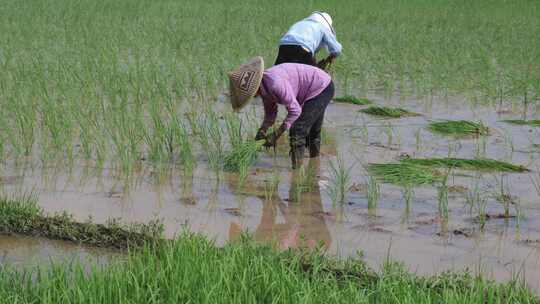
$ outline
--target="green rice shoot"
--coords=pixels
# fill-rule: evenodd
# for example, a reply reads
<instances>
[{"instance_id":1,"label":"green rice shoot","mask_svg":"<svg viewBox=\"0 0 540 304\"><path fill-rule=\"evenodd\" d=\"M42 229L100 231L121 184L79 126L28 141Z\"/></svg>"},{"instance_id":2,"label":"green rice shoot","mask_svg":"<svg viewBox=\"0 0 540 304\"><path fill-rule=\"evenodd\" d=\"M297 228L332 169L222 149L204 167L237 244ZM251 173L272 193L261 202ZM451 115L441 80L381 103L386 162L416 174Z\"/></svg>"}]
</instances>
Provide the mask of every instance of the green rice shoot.
<instances>
[{"instance_id":1,"label":"green rice shoot","mask_svg":"<svg viewBox=\"0 0 540 304\"><path fill-rule=\"evenodd\" d=\"M451 158L436 158L416 159L411 158L407 159L404 159L400 162L404 164L424 166L434 168L439 167L451 168L480 171L501 172L524 172L529 171L526 167L492 159L473 159Z\"/></svg>"},{"instance_id":2,"label":"green rice shoot","mask_svg":"<svg viewBox=\"0 0 540 304\"><path fill-rule=\"evenodd\" d=\"M433 122L428 125L428 129L432 132L441 134L446 135L461 136L470 135L488 135L489 129L481 123L474 122L465 120L446 120L448 121Z\"/></svg>"},{"instance_id":3,"label":"green rice shoot","mask_svg":"<svg viewBox=\"0 0 540 304\"><path fill-rule=\"evenodd\" d=\"M521 120L517 119L515 120L502 120L502 122L518 125L525 125L529 126L540 127L540 120Z\"/></svg>"},{"instance_id":4,"label":"green rice shoot","mask_svg":"<svg viewBox=\"0 0 540 304\"><path fill-rule=\"evenodd\" d=\"M347 95L345 96L337 97L333 99L335 102L342 103L347 103L357 105L365 105L372 104L372 103L369 99L365 98L359 98L351 95Z\"/></svg>"},{"instance_id":5,"label":"green rice shoot","mask_svg":"<svg viewBox=\"0 0 540 304\"><path fill-rule=\"evenodd\" d=\"M254 163L257 157L258 153L261 149L265 142L264 140L255 141L249 140L240 145L235 148L233 148L231 152L224 157L224 170L232 172L241 172L246 169Z\"/></svg>"},{"instance_id":6,"label":"green rice shoot","mask_svg":"<svg viewBox=\"0 0 540 304\"><path fill-rule=\"evenodd\" d=\"M435 171L424 166L406 163L396 163L382 164L374 163L368 165L368 173L372 176L379 182L384 183L405 186L416 186L426 184L434 184L443 180Z\"/></svg>"},{"instance_id":7,"label":"green rice shoot","mask_svg":"<svg viewBox=\"0 0 540 304\"><path fill-rule=\"evenodd\" d=\"M367 108L358 111L369 115L384 117L393 118L398 118L412 116L418 116L419 114L411 112L405 109L401 108L394 108L382 106L371 106Z\"/></svg>"}]
</instances>

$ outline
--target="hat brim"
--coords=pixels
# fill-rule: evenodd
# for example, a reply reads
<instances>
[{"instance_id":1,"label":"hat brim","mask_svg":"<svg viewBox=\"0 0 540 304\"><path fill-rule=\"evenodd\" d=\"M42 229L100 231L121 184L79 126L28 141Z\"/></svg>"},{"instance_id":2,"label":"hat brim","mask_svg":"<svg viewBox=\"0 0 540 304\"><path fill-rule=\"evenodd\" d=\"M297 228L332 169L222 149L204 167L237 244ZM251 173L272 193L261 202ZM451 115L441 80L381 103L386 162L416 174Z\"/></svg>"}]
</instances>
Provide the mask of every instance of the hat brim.
<instances>
[{"instance_id":1,"label":"hat brim","mask_svg":"<svg viewBox=\"0 0 540 304\"><path fill-rule=\"evenodd\" d=\"M262 57L255 57L248 62L242 65L237 69L228 73L230 84L229 82L230 90L230 101L234 111L239 111L245 107L252 99L256 95L262 80L264 69L264 61Z\"/></svg>"}]
</instances>

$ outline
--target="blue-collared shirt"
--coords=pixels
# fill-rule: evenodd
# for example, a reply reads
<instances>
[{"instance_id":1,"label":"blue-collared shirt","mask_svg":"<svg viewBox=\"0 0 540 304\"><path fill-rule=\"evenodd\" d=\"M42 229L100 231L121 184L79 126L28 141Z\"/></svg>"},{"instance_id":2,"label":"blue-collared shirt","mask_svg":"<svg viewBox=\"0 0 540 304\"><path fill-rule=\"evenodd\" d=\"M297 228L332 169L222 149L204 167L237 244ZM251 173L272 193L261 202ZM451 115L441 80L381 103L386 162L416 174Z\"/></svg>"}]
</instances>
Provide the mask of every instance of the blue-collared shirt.
<instances>
[{"instance_id":1,"label":"blue-collared shirt","mask_svg":"<svg viewBox=\"0 0 540 304\"><path fill-rule=\"evenodd\" d=\"M310 51L314 55L320 48L325 47L328 49L329 53L338 56L342 50L342 45L337 40L335 34L330 31L326 26L314 20L307 18L295 23L281 39L280 41L280 45L299 45Z\"/></svg>"}]
</instances>

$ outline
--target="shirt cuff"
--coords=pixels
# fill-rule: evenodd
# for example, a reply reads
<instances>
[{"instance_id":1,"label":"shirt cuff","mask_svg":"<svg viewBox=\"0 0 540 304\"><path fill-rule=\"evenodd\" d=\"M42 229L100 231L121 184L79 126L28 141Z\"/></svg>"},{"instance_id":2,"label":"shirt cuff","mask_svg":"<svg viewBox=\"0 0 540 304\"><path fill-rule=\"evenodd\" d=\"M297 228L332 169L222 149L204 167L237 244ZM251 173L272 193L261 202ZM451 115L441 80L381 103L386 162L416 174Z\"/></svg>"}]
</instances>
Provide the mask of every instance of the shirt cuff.
<instances>
[{"instance_id":1,"label":"shirt cuff","mask_svg":"<svg viewBox=\"0 0 540 304\"><path fill-rule=\"evenodd\" d=\"M286 129L284 130L289 130L292 124L289 122L284 121L282 124L282 126Z\"/></svg>"}]
</instances>

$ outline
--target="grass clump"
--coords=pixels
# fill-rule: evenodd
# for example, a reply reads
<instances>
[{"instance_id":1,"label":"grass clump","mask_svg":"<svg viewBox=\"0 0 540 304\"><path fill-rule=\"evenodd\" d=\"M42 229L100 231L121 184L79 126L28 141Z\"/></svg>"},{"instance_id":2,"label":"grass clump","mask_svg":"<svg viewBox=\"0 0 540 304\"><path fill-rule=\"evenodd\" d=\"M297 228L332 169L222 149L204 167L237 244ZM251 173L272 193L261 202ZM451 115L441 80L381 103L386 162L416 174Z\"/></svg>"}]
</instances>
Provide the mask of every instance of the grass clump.
<instances>
[{"instance_id":1,"label":"grass clump","mask_svg":"<svg viewBox=\"0 0 540 304\"><path fill-rule=\"evenodd\" d=\"M433 132L445 135L463 136L464 135L488 135L489 129L481 123L474 122L465 120L457 120L453 121L448 119L447 121L433 122L428 125L428 129Z\"/></svg>"},{"instance_id":2,"label":"grass clump","mask_svg":"<svg viewBox=\"0 0 540 304\"><path fill-rule=\"evenodd\" d=\"M405 109L401 108L395 108L380 106L371 106L367 108L359 110L360 112L371 115L376 116L392 118L397 118L411 116L418 116L419 114L411 112Z\"/></svg>"},{"instance_id":3,"label":"grass clump","mask_svg":"<svg viewBox=\"0 0 540 304\"><path fill-rule=\"evenodd\" d=\"M252 141L254 140L249 140L232 148L232 151L224 157L224 169L227 171L236 172L240 172L244 169L246 169L253 164L257 157L258 153L264 145L265 141L264 140Z\"/></svg>"},{"instance_id":4,"label":"grass clump","mask_svg":"<svg viewBox=\"0 0 540 304\"><path fill-rule=\"evenodd\" d=\"M415 165L429 167L442 167L471 170L506 172L524 172L529 171L526 167L492 159L473 159L451 158L436 158L416 159L410 158L401 160L402 164Z\"/></svg>"},{"instance_id":5,"label":"grass clump","mask_svg":"<svg viewBox=\"0 0 540 304\"><path fill-rule=\"evenodd\" d=\"M538 299L528 290L518 283L499 284L468 273L450 273L424 278L408 272L402 265L388 262L380 273L373 271L360 260L354 259L340 261L326 257L322 253L299 250L276 251L269 246L257 245L247 237L218 249L214 242L202 236L185 233L174 241L158 246L130 252L126 261L101 267L93 267L88 272L81 264L57 265L46 271L35 269L20 271L5 268L0 274L0 299L5 303L178 303L407 303L538 303Z\"/></svg>"},{"instance_id":6,"label":"grass clump","mask_svg":"<svg viewBox=\"0 0 540 304\"><path fill-rule=\"evenodd\" d=\"M368 164L368 172L380 182L385 183L407 186L427 184L432 184L441 181L441 177L437 175L435 171L420 165L405 163L375 164Z\"/></svg>"},{"instance_id":7,"label":"grass clump","mask_svg":"<svg viewBox=\"0 0 540 304\"><path fill-rule=\"evenodd\" d=\"M128 226L122 225L115 220L111 220L105 225L90 222L83 223L75 222L72 216L65 213L50 215L45 215L43 211L37 204L34 198L30 196L26 196L18 198L0 198L0 234L19 234L49 238L70 241L94 246L116 248L123 249L131 246L139 247L147 243L161 239L163 228L162 224L157 221L146 224L136 224Z\"/></svg>"},{"instance_id":8,"label":"grass clump","mask_svg":"<svg viewBox=\"0 0 540 304\"><path fill-rule=\"evenodd\" d=\"M537 127L540 127L540 120L521 120L517 119L515 120L502 120L502 122L518 125L525 125Z\"/></svg>"},{"instance_id":9,"label":"grass clump","mask_svg":"<svg viewBox=\"0 0 540 304\"><path fill-rule=\"evenodd\" d=\"M337 97L333 99L335 102L342 103L347 103L357 105L367 105L372 103L369 99L365 98L359 98L351 95L347 95L345 96Z\"/></svg>"}]
</instances>

